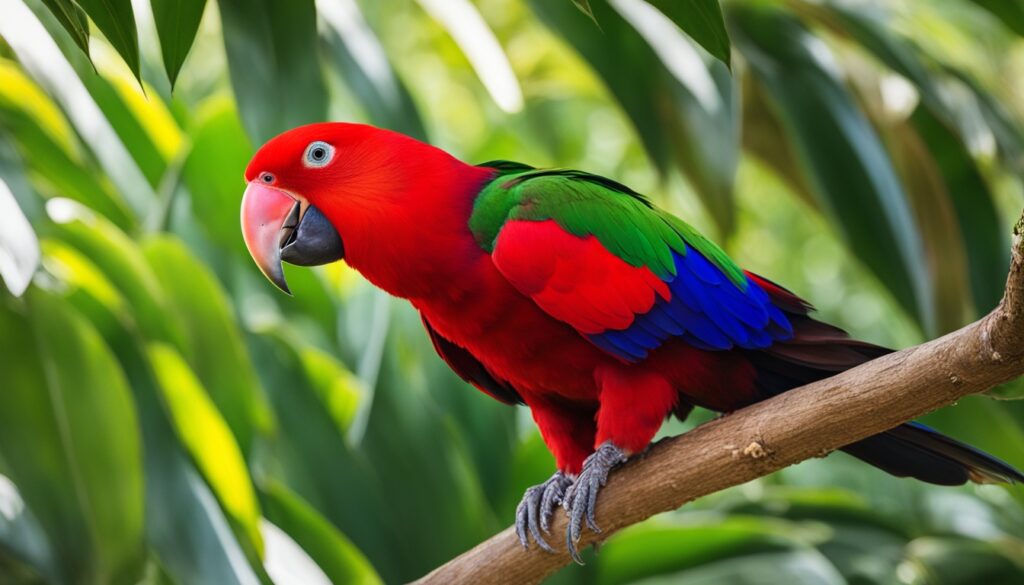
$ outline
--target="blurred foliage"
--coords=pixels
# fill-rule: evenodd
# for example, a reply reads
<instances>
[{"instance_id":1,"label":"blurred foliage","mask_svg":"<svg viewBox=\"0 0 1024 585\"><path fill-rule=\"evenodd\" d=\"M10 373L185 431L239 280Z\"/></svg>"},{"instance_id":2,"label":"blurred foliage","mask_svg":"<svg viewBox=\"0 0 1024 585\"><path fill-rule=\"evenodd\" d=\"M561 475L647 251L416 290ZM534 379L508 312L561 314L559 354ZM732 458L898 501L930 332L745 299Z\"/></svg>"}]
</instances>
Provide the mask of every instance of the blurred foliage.
<instances>
[{"instance_id":1,"label":"blurred foliage","mask_svg":"<svg viewBox=\"0 0 1024 585\"><path fill-rule=\"evenodd\" d=\"M237 218L244 166L258 144L293 125L326 119L363 120L429 140L467 160L516 159L534 164L583 168L625 181L715 237L745 266L785 284L817 304L823 317L870 341L902 347L953 329L993 308L1002 290L1011 223L1022 205L1024 50L1019 2L760 1L560 0L398 1L0 0L0 272L6 285L0 296L0 583L393 583L418 577L507 525L523 488L547 478L553 463L527 416L467 387L436 358L413 310L372 289L343 265L287 270L295 298L276 294L251 263L239 237ZM551 579L553 583L954 584L1024 582L1024 491L996 486L941 488L895 479L840 454L796 466L701 500L613 536L585 567L569 567ZM929 423L1024 468L1024 402L971 397L926 418ZM992 393L1004 400L1024 397L1020 380ZM662 433L682 432L711 414L698 411L687 424L670 423Z\"/></svg>"}]
</instances>

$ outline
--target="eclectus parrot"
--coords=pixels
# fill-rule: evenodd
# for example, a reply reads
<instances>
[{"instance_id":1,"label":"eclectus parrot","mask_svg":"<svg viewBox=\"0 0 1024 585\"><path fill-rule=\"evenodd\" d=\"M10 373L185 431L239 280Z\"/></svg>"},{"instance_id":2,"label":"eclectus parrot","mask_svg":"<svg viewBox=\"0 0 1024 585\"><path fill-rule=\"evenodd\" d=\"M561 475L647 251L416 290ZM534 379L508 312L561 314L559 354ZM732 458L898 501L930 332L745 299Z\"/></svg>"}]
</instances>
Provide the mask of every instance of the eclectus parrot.
<instances>
[{"instance_id":1,"label":"eclectus parrot","mask_svg":"<svg viewBox=\"0 0 1024 585\"><path fill-rule=\"evenodd\" d=\"M684 418L695 405L726 413L866 362L891 350L849 338L844 331L811 318L811 305L783 287L742 269L717 246L685 222L653 205L646 197L613 180L582 171L537 168L504 160L470 166L434 147L398 133L359 124L327 123L298 127L271 140L256 153L246 171L241 220L245 243L264 275L287 293L280 261L312 266L343 259L373 284L408 301L421 313L423 324L441 358L465 380L500 402L527 405L558 467L551 479L527 490L516 513L516 529L524 547L530 535L542 549L551 550L544 538L557 505L568 511L567 545L573 556L584 522L595 531L595 500L611 469L644 450L668 415ZM842 448L848 453L891 474L943 485L1024 480L1023 474L995 458L919 424L908 423Z\"/></svg>"}]
</instances>

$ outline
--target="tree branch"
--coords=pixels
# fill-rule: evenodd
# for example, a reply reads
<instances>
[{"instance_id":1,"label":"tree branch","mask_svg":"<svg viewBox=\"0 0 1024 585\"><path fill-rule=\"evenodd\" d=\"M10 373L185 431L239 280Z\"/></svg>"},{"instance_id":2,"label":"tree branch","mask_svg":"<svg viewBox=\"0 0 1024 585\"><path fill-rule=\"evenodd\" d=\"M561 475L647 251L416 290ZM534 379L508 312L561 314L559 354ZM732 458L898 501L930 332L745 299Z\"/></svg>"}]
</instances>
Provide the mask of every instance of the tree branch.
<instances>
[{"instance_id":1,"label":"tree branch","mask_svg":"<svg viewBox=\"0 0 1024 585\"><path fill-rule=\"evenodd\" d=\"M1012 262L1003 300L998 307L984 318L946 336L880 358L827 379L812 383L710 422L680 436L662 441L612 474L598 501L597 518L605 533L599 536L585 530L580 549L628 526L708 494L755 479L811 457L819 457L845 445L889 429L904 422L1024 374L1024 214L1014 229ZM510 527L423 577L419 584L486 583L537 583L570 561L562 543L566 525L564 514L556 514L550 543L560 547L556 555L522 548Z\"/></svg>"}]
</instances>

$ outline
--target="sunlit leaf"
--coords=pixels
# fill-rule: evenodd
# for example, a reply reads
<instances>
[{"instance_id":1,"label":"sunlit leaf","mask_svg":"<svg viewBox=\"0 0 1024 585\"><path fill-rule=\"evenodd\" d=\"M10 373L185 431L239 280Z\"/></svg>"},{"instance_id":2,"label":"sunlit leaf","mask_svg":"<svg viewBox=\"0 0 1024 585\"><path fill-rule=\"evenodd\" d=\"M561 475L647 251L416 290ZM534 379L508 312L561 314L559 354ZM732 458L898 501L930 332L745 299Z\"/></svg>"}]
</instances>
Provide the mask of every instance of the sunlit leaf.
<instances>
[{"instance_id":1,"label":"sunlit leaf","mask_svg":"<svg viewBox=\"0 0 1024 585\"><path fill-rule=\"evenodd\" d=\"M136 242L106 220L82 210L72 202L64 200L50 200L47 210L54 223L48 227L47 233L76 248L93 261L129 302L134 309L132 316L147 339L170 342L177 347L183 347L185 343L181 325L177 320L167 318L172 314L167 296Z\"/></svg>"},{"instance_id":2,"label":"sunlit leaf","mask_svg":"<svg viewBox=\"0 0 1024 585\"><path fill-rule=\"evenodd\" d=\"M968 272L965 238L958 223L956 209L951 201L953 189L961 189L961 185L948 185L942 164L929 151L929 147L941 147L946 145L930 143L908 123L882 130L894 165L901 177L904 190L913 209L926 253L919 259L929 270L935 318L936 333L945 333L959 328L973 318L973 301L970 289L971 278ZM955 138L947 137L957 145Z\"/></svg>"},{"instance_id":3,"label":"sunlit leaf","mask_svg":"<svg viewBox=\"0 0 1024 585\"><path fill-rule=\"evenodd\" d=\"M598 559L598 584L607 585L629 583L645 577L674 573L724 560L765 553L791 550L807 544L801 540L801 529L796 525L769 519L736 517L686 525L672 525L664 522L650 523L633 527L618 534L602 547Z\"/></svg>"},{"instance_id":4,"label":"sunlit leaf","mask_svg":"<svg viewBox=\"0 0 1024 585\"><path fill-rule=\"evenodd\" d=\"M53 13L56 18L67 31L77 45L85 55L89 57L89 27L88 18L84 10L73 0L42 0L43 4Z\"/></svg>"},{"instance_id":5,"label":"sunlit leaf","mask_svg":"<svg viewBox=\"0 0 1024 585\"><path fill-rule=\"evenodd\" d=\"M905 193L879 139L852 97L836 76L836 67L827 48L792 17L775 7L758 4L738 7L733 13L736 24L736 42L771 101L771 105L785 134L780 138L788 141L796 155L801 172L831 219L840 229L853 251L876 275L906 310L928 329L934 328L927 271L921 262L923 247Z\"/></svg>"},{"instance_id":6,"label":"sunlit leaf","mask_svg":"<svg viewBox=\"0 0 1024 585\"><path fill-rule=\"evenodd\" d=\"M292 537L270 521L265 519L261 519L260 526L266 547L264 566L268 575L275 585L330 585L332 582L320 567Z\"/></svg>"},{"instance_id":7,"label":"sunlit leaf","mask_svg":"<svg viewBox=\"0 0 1024 585\"><path fill-rule=\"evenodd\" d=\"M119 53L135 76L140 79L140 67L138 38L131 0L75 0L88 15L111 44Z\"/></svg>"},{"instance_id":8,"label":"sunlit leaf","mask_svg":"<svg viewBox=\"0 0 1024 585\"><path fill-rule=\"evenodd\" d=\"M738 153L738 132L733 132L732 91L729 75L711 75L687 40L666 16L642 1L615 2L615 10L604 2L590 4L601 28L596 28L585 15L568 3L534 0L529 5L551 29L561 35L588 61L625 111L653 162L664 173L675 163L684 170L723 232L731 231L734 219L732 188Z\"/></svg>"},{"instance_id":9,"label":"sunlit leaf","mask_svg":"<svg viewBox=\"0 0 1024 585\"><path fill-rule=\"evenodd\" d=\"M585 14L593 20L596 25L596 20L594 16L588 0L572 0L576 7Z\"/></svg>"},{"instance_id":10,"label":"sunlit leaf","mask_svg":"<svg viewBox=\"0 0 1024 585\"><path fill-rule=\"evenodd\" d=\"M1020 35L1024 35L1024 3L1020 0L971 0L976 4L994 15L1010 29Z\"/></svg>"},{"instance_id":11,"label":"sunlit leaf","mask_svg":"<svg viewBox=\"0 0 1024 585\"><path fill-rule=\"evenodd\" d=\"M9 363L20 365L5 372L5 390L0 395L0 450L14 480L47 533L64 578L94 582L130 582L142 565L143 500L142 459L138 422L124 374L95 329L63 300L34 288L28 295L27 316L18 315L11 307L0 307L0 352Z\"/></svg>"},{"instance_id":12,"label":"sunlit leaf","mask_svg":"<svg viewBox=\"0 0 1024 585\"><path fill-rule=\"evenodd\" d=\"M159 559L162 569L177 583L222 583L230 585L256 585L259 581L215 497L196 471L169 420L157 379L146 352L146 345L126 310L127 302L92 262L76 250L58 242L44 241L45 267L63 281L66 298L98 327L123 366L137 401L144 445L146 486L146 534L148 546Z\"/></svg>"},{"instance_id":13,"label":"sunlit leaf","mask_svg":"<svg viewBox=\"0 0 1024 585\"><path fill-rule=\"evenodd\" d=\"M144 243L143 253L166 293L171 313L180 323L185 335L183 354L229 426L243 453L248 453L252 442L258 433L270 431L272 420L227 297L212 274L178 240L164 236L150 239Z\"/></svg>"},{"instance_id":14,"label":"sunlit leaf","mask_svg":"<svg viewBox=\"0 0 1024 585\"><path fill-rule=\"evenodd\" d=\"M475 6L467 0L417 0L426 12L447 30L468 60L482 83L498 107L507 112L512 113L520 111L523 106L523 97L521 88L506 54L493 33Z\"/></svg>"},{"instance_id":15,"label":"sunlit leaf","mask_svg":"<svg viewBox=\"0 0 1024 585\"><path fill-rule=\"evenodd\" d=\"M165 344L155 343L149 346L148 351L164 400L178 435L224 508L228 516L243 532L252 546L262 555L263 542L259 529L260 513L253 486L241 451L229 428L189 366L173 348Z\"/></svg>"},{"instance_id":16,"label":"sunlit leaf","mask_svg":"<svg viewBox=\"0 0 1024 585\"><path fill-rule=\"evenodd\" d=\"M151 188L155 188L159 183L167 167L168 159L158 147L152 135L148 131L155 122L163 121L169 118L158 96L143 97L140 90L127 84L128 79L118 79L115 75L102 76L93 76L86 79L85 84L96 104L100 109L103 117L111 126L147 181ZM132 108L128 104L134 104L137 108ZM174 143L180 143L180 136Z\"/></svg>"},{"instance_id":17,"label":"sunlit leaf","mask_svg":"<svg viewBox=\"0 0 1024 585\"><path fill-rule=\"evenodd\" d=\"M676 24L713 56L727 66L731 65L731 46L719 0L647 0L673 20Z\"/></svg>"},{"instance_id":18,"label":"sunlit leaf","mask_svg":"<svg viewBox=\"0 0 1024 585\"><path fill-rule=\"evenodd\" d=\"M79 154L76 149L77 144L72 131L64 116L44 92L30 79L22 71L15 62L0 58L0 105L4 110L21 113L30 120L55 143L64 150L76 156Z\"/></svg>"},{"instance_id":19,"label":"sunlit leaf","mask_svg":"<svg viewBox=\"0 0 1024 585\"><path fill-rule=\"evenodd\" d=\"M1008 236L995 206L995 196L976 164L961 142L934 116L919 108L913 115L911 121L932 154L943 177L962 234L969 264L971 289L973 293L976 315L981 315L995 308L1002 296L1009 259L1009 245Z\"/></svg>"},{"instance_id":20,"label":"sunlit leaf","mask_svg":"<svg viewBox=\"0 0 1024 585\"><path fill-rule=\"evenodd\" d=\"M255 144L262 144L280 132L302 124L325 121L327 113L327 93L321 74L317 46L316 14L314 0L298 0L286 3L269 0L220 0L219 6L232 86L246 132Z\"/></svg>"},{"instance_id":21,"label":"sunlit leaf","mask_svg":"<svg viewBox=\"0 0 1024 585\"><path fill-rule=\"evenodd\" d=\"M253 150L231 101L216 99L205 104L198 114L195 128L191 133L192 149L185 163L183 174L191 195L192 207L196 218L214 242L244 258L248 255L240 235L238 220L241 197L245 184L243 175Z\"/></svg>"},{"instance_id":22,"label":"sunlit leaf","mask_svg":"<svg viewBox=\"0 0 1024 585\"><path fill-rule=\"evenodd\" d=\"M319 566L332 582L359 585L370 585L382 582L376 572L359 550L336 528L308 504L281 484L272 482L261 490L266 516L289 535Z\"/></svg>"},{"instance_id":23,"label":"sunlit leaf","mask_svg":"<svg viewBox=\"0 0 1024 585\"><path fill-rule=\"evenodd\" d=\"M0 176L0 276L8 289L16 296L20 296L26 289L34 273L40 259L39 242L32 227L19 207L18 202L5 181Z\"/></svg>"},{"instance_id":24,"label":"sunlit leaf","mask_svg":"<svg viewBox=\"0 0 1024 585\"><path fill-rule=\"evenodd\" d=\"M9 478L0 473L0 574L18 583L35 584L55 581L58 577L55 570L56 566L48 539L37 520L27 506L17 488Z\"/></svg>"},{"instance_id":25,"label":"sunlit leaf","mask_svg":"<svg viewBox=\"0 0 1024 585\"><path fill-rule=\"evenodd\" d=\"M912 542L908 548L908 560L911 568L908 572L914 583L926 583L930 585L957 585L969 583L1014 583L1024 580L1024 567L1020 562L1019 550L1014 550L1010 547L1002 548L997 544L963 539L921 538Z\"/></svg>"},{"instance_id":26,"label":"sunlit leaf","mask_svg":"<svg viewBox=\"0 0 1024 585\"><path fill-rule=\"evenodd\" d=\"M1008 247L994 202L994 196L968 150L968 145L978 142L977 134L988 129L979 129L974 107L984 108L984 100L989 97L964 76L938 66L914 44L890 30L883 21L873 18L870 13L840 6L806 4L802 9L844 36L848 36L894 71L909 80L920 94L922 105L915 109L911 122L935 162L948 199L953 203L970 265L970 282L977 314L981 314L993 308L1001 296L1008 258ZM993 119L990 124L1003 150L1013 150L1016 142L1011 124ZM972 89L979 104L972 103L969 95ZM946 230L941 230L935 236L944 239ZM943 309L936 308L939 318L943 319ZM922 205L931 205L927 200L918 198ZM961 294L956 291L944 291L948 295ZM932 194L922 193L923 198L931 198ZM936 260L941 263L944 253ZM953 327L964 324L952 322Z\"/></svg>"},{"instance_id":27,"label":"sunlit leaf","mask_svg":"<svg viewBox=\"0 0 1024 585\"><path fill-rule=\"evenodd\" d=\"M364 19L355 0L319 0L317 4L317 10L324 25L324 34L329 53L343 80L359 98L361 105L365 107L371 122L376 125L398 131L422 140L427 138L423 123L408 90L394 71L382 46Z\"/></svg>"},{"instance_id":28,"label":"sunlit leaf","mask_svg":"<svg viewBox=\"0 0 1024 585\"><path fill-rule=\"evenodd\" d=\"M0 35L8 42L26 71L61 107L85 144L89 147L110 179L136 214L142 217L156 198L153 189L112 126L54 39L50 37L39 18L22 2L4 3L4 18L0 20ZM57 27L50 14L46 12L51 27Z\"/></svg>"},{"instance_id":29,"label":"sunlit leaf","mask_svg":"<svg viewBox=\"0 0 1024 585\"><path fill-rule=\"evenodd\" d=\"M160 41L162 55L166 73L172 87L189 52L197 32L207 0L152 0L153 15Z\"/></svg>"}]
</instances>

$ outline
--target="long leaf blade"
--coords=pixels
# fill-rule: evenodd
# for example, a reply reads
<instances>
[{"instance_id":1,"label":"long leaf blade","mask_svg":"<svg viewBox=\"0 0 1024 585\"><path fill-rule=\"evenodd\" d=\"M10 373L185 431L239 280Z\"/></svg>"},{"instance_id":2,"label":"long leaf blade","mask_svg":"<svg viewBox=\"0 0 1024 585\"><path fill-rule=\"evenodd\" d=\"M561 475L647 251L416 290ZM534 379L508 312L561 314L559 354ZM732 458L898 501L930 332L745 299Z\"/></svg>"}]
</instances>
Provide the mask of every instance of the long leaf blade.
<instances>
[{"instance_id":1,"label":"long leaf blade","mask_svg":"<svg viewBox=\"0 0 1024 585\"><path fill-rule=\"evenodd\" d=\"M726 29L722 9L718 0L647 0L674 21L677 25L714 57L729 67L731 66L731 45L728 33Z\"/></svg>"},{"instance_id":2,"label":"long leaf blade","mask_svg":"<svg viewBox=\"0 0 1024 585\"><path fill-rule=\"evenodd\" d=\"M905 193L881 142L853 98L835 75L835 67L828 49L793 17L775 7L759 4L739 6L731 13L740 36L737 42L760 85L764 88L785 134L782 138L792 145L801 172L835 224L841 229L851 248L889 289L907 312L916 317L926 331L934 329L932 301L927 272L921 261L923 248Z\"/></svg>"},{"instance_id":3,"label":"long leaf blade","mask_svg":"<svg viewBox=\"0 0 1024 585\"><path fill-rule=\"evenodd\" d=\"M159 37L164 66L172 88L194 41L206 4L206 0L151 0L153 15Z\"/></svg>"},{"instance_id":4,"label":"long leaf blade","mask_svg":"<svg viewBox=\"0 0 1024 585\"><path fill-rule=\"evenodd\" d=\"M75 0L89 16L111 44L119 53L137 79L141 81L140 72L140 61L137 30L131 0Z\"/></svg>"},{"instance_id":5,"label":"long leaf blade","mask_svg":"<svg viewBox=\"0 0 1024 585\"><path fill-rule=\"evenodd\" d=\"M92 325L63 300L37 289L31 289L24 318L8 307L0 307L0 348L2 355L20 365L5 372L5 389L0 395L0 450L16 481L49 536L66 578L76 580L84 578L99 582L132 582L141 568L143 520L142 454L134 405L124 375L107 346Z\"/></svg>"},{"instance_id":6,"label":"long leaf blade","mask_svg":"<svg viewBox=\"0 0 1024 585\"><path fill-rule=\"evenodd\" d=\"M72 0L42 0L43 4L49 9L70 35L76 44L88 58L90 54L89 47L89 29L88 18L84 10Z\"/></svg>"},{"instance_id":7,"label":"long leaf blade","mask_svg":"<svg viewBox=\"0 0 1024 585\"><path fill-rule=\"evenodd\" d=\"M321 75L317 46L316 14L314 0L298 0L286 3L269 0L220 0L219 5L232 85L246 131L255 144L262 144L280 132L302 124L325 121L327 113L327 91Z\"/></svg>"}]
</instances>

